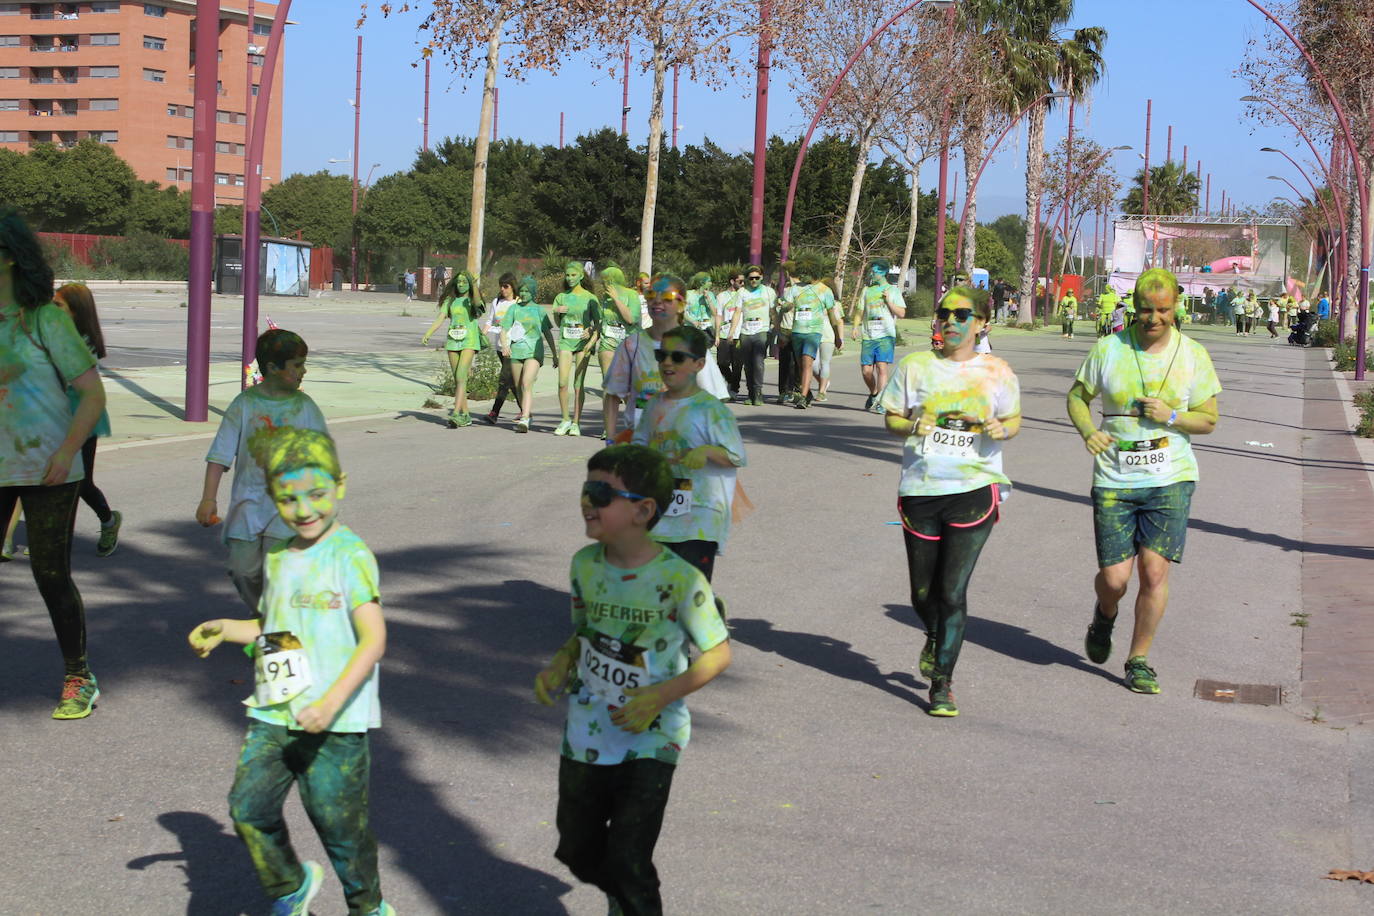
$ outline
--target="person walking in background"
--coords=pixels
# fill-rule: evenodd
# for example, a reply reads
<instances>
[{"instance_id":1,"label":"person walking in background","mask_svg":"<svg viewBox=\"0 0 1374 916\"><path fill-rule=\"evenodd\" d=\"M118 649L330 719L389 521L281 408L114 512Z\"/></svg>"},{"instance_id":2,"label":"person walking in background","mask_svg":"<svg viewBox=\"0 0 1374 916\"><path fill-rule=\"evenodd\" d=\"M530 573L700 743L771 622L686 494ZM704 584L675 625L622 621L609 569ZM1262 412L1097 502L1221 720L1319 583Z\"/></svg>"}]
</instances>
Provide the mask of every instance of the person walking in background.
<instances>
[{"instance_id":1,"label":"person walking in background","mask_svg":"<svg viewBox=\"0 0 1374 916\"><path fill-rule=\"evenodd\" d=\"M862 339L860 359L862 377L868 393L864 406L865 410L881 413L884 408L876 401L887 383L888 373L894 360L897 318L905 317L906 307L899 290L885 281L889 263L884 259L877 259L870 264L866 284L851 312L852 338Z\"/></svg>"},{"instance_id":2,"label":"person walking in background","mask_svg":"<svg viewBox=\"0 0 1374 916\"><path fill-rule=\"evenodd\" d=\"M1059 315L1062 325L1062 338L1073 339L1074 324L1078 306L1077 300L1072 289L1067 289L1059 303Z\"/></svg>"},{"instance_id":3,"label":"person walking in background","mask_svg":"<svg viewBox=\"0 0 1374 916\"><path fill-rule=\"evenodd\" d=\"M95 484L93 478L97 439L112 434L108 410L103 410L97 423L81 450L85 472L80 494L81 498L95 513L100 524L100 532L96 552L98 557L108 557L116 550L123 513L111 509L104 494ZM72 283L62 286L54 296L54 303L68 313L74 325L98 363L107 353L94 300L90 290L85 285ZM80 400L80 393L69 387L67 391L74 414Z\"/></svg>"},{"instance_id":4,"label":"person walking in background","mask_svg":"<svg viewBox=\"0 0 1374 916\"><path fill-rule=\"evenodd\" d=\"M427 344L432 334L447 317L450 325L446 333L444 348L447 352L455 388L453 409L447 421L448 429L471 426L472 420L468 409L467 384L472 362L477 352L486 345L485 335L481 331L478 322L484 311L475 277L467 271L458 271L439 294L439 309L434 321L422 337L422 344Z\"/></svg>"},{"instance_id":5,"label":"person walking in background","mask_svg":"<svg viewBox=\"0 0 1374 916\"><path fill-rule=\"evenodd\" d=\"M407 269L403 277L403 281L407 300L411 301L415 299L416 283L416 272L412 269Z\"/></svg>"},{"instance_id":6,"label":"person walking in background","mask_svg":"<svg viewBox=\"0 0 1374 916\"><path fill-rule=\"evenodd\" d=\"M728 387L730 401L739 401L743 362L739 342L739 327L734 320L739 308L740 295L744 282L744 273L736 272L729 278L729 289L722 292L718 300L721 318L721 335L717 342L717 365Z\"/></svg>"},{"instance_id":7,"label":"person walking in background","mask_svg":"<svg viewBox=\"0 0 1374 916\"><path fill-rule=\"evenodd\" d=\"M52 714L56 720L88 717L100 693L87 659L85 607L71 574L70 561L74 518L85 472L80 454L105 408L105 393L94 357L67 314L53 303L53 272L45 260L38 240L15 211L0 211L0 409L0 519L9 520L17 503L22 505L26 519L33 577L48 611L63 658L65 672L60 702ZM78 392L74 410L67 393L68 386Z\"/></svg>"},{"instance_id":8,"label":"person walking in background","mask_svg":"<svg viewBox=\"0 0 1374 916\"><path fill-rule=\"evenodd\" d=\"M481 320L481 327L491 347L499 356L501 367L498 385L491 410L482 419L489 425L496 425L505 401L513 392L517 394L510 359L500 349L500 331L506 312L518 301L515 292L517 280L513 273L507 272L501 275L498 281L499 291L487 312Z\"/></svg>"}]
</instances>

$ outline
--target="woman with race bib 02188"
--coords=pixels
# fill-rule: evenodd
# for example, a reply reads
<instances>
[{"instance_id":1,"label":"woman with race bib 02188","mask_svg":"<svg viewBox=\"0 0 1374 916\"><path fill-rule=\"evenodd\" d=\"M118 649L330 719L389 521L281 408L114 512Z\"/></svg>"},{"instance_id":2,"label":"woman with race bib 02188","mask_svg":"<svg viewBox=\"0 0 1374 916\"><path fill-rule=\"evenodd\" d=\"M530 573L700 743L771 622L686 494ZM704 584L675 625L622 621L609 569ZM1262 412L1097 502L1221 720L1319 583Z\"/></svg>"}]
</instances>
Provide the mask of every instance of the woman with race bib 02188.
<instances>
[{"instance_id":1,"label":"woman with race bib 02188","mask_svg":"<svg viewBox=\"0 0 1374 916\"><path fill-rule=\"evenodd\" d=\"M484 310L475 277L467 271L457 271L445 285L441 293L438 314L422 338L422 344L426 344L439 325L447 318L450 325L444 342L455 381L455 403L446 426L453 428L470 426L472 422L467 402L467 382L471 364L476 352L486 345L486 339L477 322Z\"/></svg>"},{"instance_id":2,"label":"woman with race bib 02188","mask_svg":"<svg viewBox=\"0 0 1374 916\"><path fill-rule=\"evenodd\" d=\"M974 353L976 337L991 319L988 291L957 286L946 292L936 311L943 345L933 350L919 349L903 358L880 395L887 431L904 439L898 509L904 532L913 607L926 629L926 640L919 659L920 673L931 681L929 715L944 717L959 715L950 685L964 637L968 583L1010 484L1002 468L1002 442L1016 435L1021 424L1019 382L1007 363L995 355Z\"/></svg>"}]
</instances>

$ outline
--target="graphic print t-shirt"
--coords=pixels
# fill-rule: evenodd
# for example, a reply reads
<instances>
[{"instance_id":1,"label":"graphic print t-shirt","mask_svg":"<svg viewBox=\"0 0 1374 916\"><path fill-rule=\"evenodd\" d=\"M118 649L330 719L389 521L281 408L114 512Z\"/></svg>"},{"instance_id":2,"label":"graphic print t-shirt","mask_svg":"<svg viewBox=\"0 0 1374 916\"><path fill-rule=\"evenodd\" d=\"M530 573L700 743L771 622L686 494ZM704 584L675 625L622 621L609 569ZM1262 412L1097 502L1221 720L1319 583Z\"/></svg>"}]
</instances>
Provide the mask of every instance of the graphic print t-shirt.
<instances>
[{"instance_id":1,"label":"graphic print t-shirt","mask_svg":"<svg viewBox=\"0 0 1374 916\"><path fill-rule=\"evenodd\" d=\"M1136 346L1132 328L1098 339L1075 376L1090 396L1102 395L1102 429L1119 442L1136 442L1167 437L1172 473L1161 476L1146 469L1120 470L1120 448L1113 446L1095 457L1093 486L1124 489L1155 487L1199 479L1198 465L1187 433L1154 421L1124 414L1135 412L1134 402L1143 396L1157 397L1180 413L1200 406L1223 390L1209 355L1203 345L1174 329L1173 338L1160 352L1152 354Z\"/></svg>"},{"instance_id":2,"label":"graphic print t-shirt","mask_svg":"<svg viewBox=\"0 0 1374 916\"><path fill-rule=\"evenodd\" d=\"M710 585L702 573L664 547L654 560L636 569L620 569L606 563L603 544L591 544L575 553L570 566L572 619L576 634L581 637L579 658L587 645L595 646L631 667L643 669L639 676L647 684L662 683L688 670L689 648L693 645L703 653L729 638L717 609ZM637 734L623 730L611 722L612 705L586 688L575 668L569 686L568 710L562 754L575 761L601 765L613 765L645 757L675 765L690 739L690 716L684 700L668 704L647 730Z\"/></svg>"},{"instance_id":3,"label":"graphic print t-shirt","mask_svg":"<svg viewBox=\"0 0 1374 916\"><path fill-rule=\"evenodd\" d=\"M901 295L896 286L884 283L864 287L862 294L863 309L862 320L862 340L875 340L896 336L896 327L894 315L889 306L894 305L902 307Z\"/></svg>"},{"instance_id":4,"label":"graphic print t-shirt","mask_svg":"<svg viewBox=\"0 0 1374 916\"><path fill-rule=\"evenodd\" d=\"M1007 418L1020 413L1019 382L1009 366L1001 357L983 353L961 362L948 359L932 351L916 351L899 361L879 401L888 413L917 416L928 411L939 420L947 414L982 421ZM900 496L930 496L970 492L995 483L1007 486L1011 483L1003 472L1001 443L978 431L973 447L956 456L938 446L939 435L948 435L950 428L943 428L925 437L909 436L904 442L899 492Z\"/></svg>"},{"instance_id":5,"label":"graphic print t-shirt","mask_svg":"<svg viewBox=\"0 0 1374 916\"><path fill-rule=\"evenodd\" d=\"M827 287L812 284L805 286L797 287L793 297L794 308L793 330L794 334L810 334L823 333L829 329L828 313L835 305L833 294Z\"/></svg>"},{"instance_id":6,"label":"graphic print t-shirt","mask_svg":"<svg viewBox=\"0 0 1374 916\"><path fill-rule=\"evenodd\" d=\"M306 652L312 678L311 688L288 702L249 709L248 716L262 721L296 728L295 714L321 698L343 672L358 643L351 613L362 604L380 601L379 572L375 558L362 540L347 527L336 522L333 532L306 550L294 550L284 544L266 554L264 565L265 588L260 606L264 633L290 632L296 636ZM335 732L363 732L380 726L377 668L344 705L328 731Z\"/></svg>"},{"instance_id":7,"label":"graphic print t-shirt","mask_svg":"<svg viewBox=\"0 0 1374 916\"><path fill-rule=\"evenodd\" d=\"M263 535L278 538L289 538L294 533L281 519L269 493L264 472L255 462L248 448L249 438L259 429L289 426L328 433L324 417L312 399L299 390L281 399L266 396L259 385L242 391L227 408L206 457L206 461L233 468L234 472L228 508L224 518L223 539L254 540Z\"/></svg>"},{"instance_id":8,"label":"graphic print t-shirt","mask_svg":"<svg viewBox=\"0 0 1374 916\"><path fill-rule=\"evenodd\" d=\"M714 445L723 448L737 467L745 464L744 447L734 415L716 396L702 390L687 398L673 399L661 395L653 399L639 417L632 441L660 452L669 460L674 478L690 482L690 511L680 515L662 517L649 533L659 542L678 542L692 540L712 541L723 547L729 535L731 519L731 504L735 488L736 470L709 463L699 470L690 470L679 464L681 457L694 448L704 445Z\"/></svg>"}]
</instances>

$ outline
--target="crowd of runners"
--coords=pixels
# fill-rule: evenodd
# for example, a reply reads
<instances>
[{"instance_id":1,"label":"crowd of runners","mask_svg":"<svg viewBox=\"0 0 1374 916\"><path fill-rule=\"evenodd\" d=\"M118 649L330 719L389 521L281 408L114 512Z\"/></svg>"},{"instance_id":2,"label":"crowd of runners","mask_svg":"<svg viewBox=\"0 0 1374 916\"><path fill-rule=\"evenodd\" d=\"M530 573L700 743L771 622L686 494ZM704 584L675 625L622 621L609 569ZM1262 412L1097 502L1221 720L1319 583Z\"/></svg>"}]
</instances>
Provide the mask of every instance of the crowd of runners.
<instances>
[{"instance_id":1,"label":"crowd of runners","mask_svg":"<svg viewBox=\"0 0 1374 916\"><path fill-rule=\"evenodd\" d=\"M903 445L897 493L912 605L927 634L915 662L930 686L928 714L948 718L960 714L952 688L967 619L969 582L1011 488L1002 453L1021 428L1019 383L1012 366L984 346L993 311L988 292L956 285L938 301L930 335L893 366L903 299L882 261L871 264L851 315L843 315L824 279L805 273L779 295L752 266L716 294L707 277L640 276L632 288L617 268L604 268L594 293L582 265L569 264L551 311L536 304L533 280L502 276L496 302L476 300L477 278L459 271L446 284L429 338L442 324L457 384L451 426L470 425L465 376L484 341L502 354L505 395L519 398L518 432L530 429L533 380L548 355L559 371L560 435L580 435L586 373L594 353L604 378L604 446L590 458L578 503L589 543L570 560L571 632L533 682L540 703L568 697L558 784L558 856L577 877L605 891L611 914L662 912L654 854L674 771L691 731L684 698L718 676L732 661L726 607L713 590L715 563L743 498L736 475L747 454L730 402L763 404L765 355L776 345L779 402L801 410L826 396L830 357L851 337L859 339L867 410ZM369 730L380 726L377 668L387 644L377 562L363 540L337 518L347 479L322 412L301 388L309 350L297 333L273 327L259 337L256 356L262 382L241 392L227 408L206 458L198 523L221 528L229 574L247 615L206 619L190 632L189 645L202 658L226 641L247 646L255 669L248 725L228 803L275 914L305 914L324 881L321 865L298 860L286 832L281 805L294 782L355 914L394 914L382 895L367 800ZM1094 343L1067 392L1066 411L1093 460L1091 491L1098 567L1083 651L1093 662L1107 662L1122 600L1134 575L1139 579L1123 684L1139 694L1161 691L1148 655L1167 602L1171 564L1180 562L1198 469L1190 439L1215 429L1220 385L1204 347L1177 330L1179 286L1170 272L1150 269L1130 294L1131 320ZM52 275L32 234L13 213L0 216L0 515L20 502L27 513L35 579L52 619L67 670L56 718L84 718L100 695L86 655L84 609L70 570L72 519L89 470L80 457L103 412L104 398L93 346L54 301ZM221 518L221 478L234 474ZM501 398L486 419L499 421Z\"/></svg>"}]
</instances>

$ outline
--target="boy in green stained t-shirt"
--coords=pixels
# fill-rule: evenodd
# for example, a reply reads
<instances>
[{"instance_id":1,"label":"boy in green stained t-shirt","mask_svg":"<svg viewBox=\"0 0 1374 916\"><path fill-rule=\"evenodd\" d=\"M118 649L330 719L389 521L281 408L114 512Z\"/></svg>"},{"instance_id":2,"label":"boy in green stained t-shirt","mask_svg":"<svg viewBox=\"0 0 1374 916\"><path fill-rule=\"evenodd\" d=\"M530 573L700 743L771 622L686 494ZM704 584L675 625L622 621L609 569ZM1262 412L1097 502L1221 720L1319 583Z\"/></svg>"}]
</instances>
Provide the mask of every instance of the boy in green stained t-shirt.
<instances>
[{"instance_id":1,"label":"boy in green stained t-shirt","mask_svg":"<svg viewBox=\"0 0 1374 916\"><path fill-rule=\"evenodd\" d=\"M683 698L711 681L730 664L729 636L716 610L710 585L701 572L652 539L649 533L672 498L673 479L666 459L646 446L624 445L606 448L591 457L580 504L587 535L595 541L575 554L570 568L573 634L535 679L535 697L547 706L565 689L569 697L559 776L557 857L581 880L595 885L608 895L612 913L662 913L658 876L652 860L678 759L690 736L690 719ZM701 654L689 665L689 650L694 644Z\"/></svg>"},{"instance_id":2,"label":"boy in green stained t-shirt","mask_svg":"<svg viewBox=\"0 0 1374 916\"><path fill-rule=\"evenodd\" d=\"M375 558L361 539L336 519L345 481L331 438L319 431L293 427L267 427L256 432L248 444L254 459L264 472L275 507L295 536L270 550L265 561L265 585L258 619L207 619L189 634L190 647L203 659L224 641L254 646L255 687L245 702L250 720L228 802L235 829L246 844L264 891L272 898L272 914L306 914L325 877L320 864L299 861L289 839L281 808L292 783L298 783L302 802L342 884L351 916L395 916L395 910L382 899L377 861L377 842L369 826L368 789L370 769L369 730L380 726L377 667L387 644Z\"/></svg>"}]
</instances>

